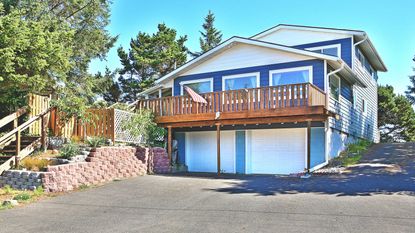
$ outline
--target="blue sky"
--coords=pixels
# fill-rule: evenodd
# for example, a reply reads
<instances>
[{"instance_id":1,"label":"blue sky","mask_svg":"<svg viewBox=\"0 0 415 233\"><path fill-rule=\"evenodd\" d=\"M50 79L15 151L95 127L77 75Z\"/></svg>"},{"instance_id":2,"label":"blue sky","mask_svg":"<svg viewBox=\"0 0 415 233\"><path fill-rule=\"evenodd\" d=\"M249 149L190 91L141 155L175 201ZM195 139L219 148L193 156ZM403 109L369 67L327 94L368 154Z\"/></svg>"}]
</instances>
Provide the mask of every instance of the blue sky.
<instances>
[{"instance_id":1,"label":"blue sky","mask_svg":"<svg viewBox=\"0 0 415 233\"><path fill-rule=\"evenodd\" d=\"M414 73L412 69L415 65L412 59L415 54L415 25L413 17L415 6L415 1L407 0L386 1L376 0L358 1L294 0L287 1L273 0L188 0L145 0L114 0L111 9L111 22L108 29L112 35L120 35L116 45L109 53L106 61L93 61L89 68L91 72L103 71L107 65L111 70L120 67L120 63L116 51L119 46L128 49L130 39L136 36L139 31L151 33L156 32L157 24L162 22L177 30L178 35L188 35L187 47L194 51L199 49L199 33L203 20L209 9L215 13L216 19L215 26L222 31L224 40L235 35L248 37L278 24L294 24L355 29L366 31L383 59L388 68L388 72L379 74L381 84L392 84L398 92L403 93L409 83L408 76Z\"/></svg>"}]
</instances>

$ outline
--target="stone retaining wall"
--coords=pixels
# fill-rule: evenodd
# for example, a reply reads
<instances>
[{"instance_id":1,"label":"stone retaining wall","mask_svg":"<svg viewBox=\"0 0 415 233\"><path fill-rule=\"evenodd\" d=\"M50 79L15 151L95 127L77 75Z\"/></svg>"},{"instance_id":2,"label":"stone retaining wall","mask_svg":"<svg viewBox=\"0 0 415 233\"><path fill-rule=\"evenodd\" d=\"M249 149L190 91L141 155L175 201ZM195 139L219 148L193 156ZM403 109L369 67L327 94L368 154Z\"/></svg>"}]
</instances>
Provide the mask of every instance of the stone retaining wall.
<instances>
[{"instance_id":1,"label":"stone retaining wall","mask_svg":"<svg viewBox=\"0 0 415 233\"><path fill-rule=\"evenodd\" d=\"M5 172L0 180L0 187L8 184L12 187L18 189L33 189L41 185L48 192L70 191L82 185L94 185L112 180L145 175L150 170L149 172L162 173L170 172L169 160L165 149L161 148L156 148L150 149L146 148L120 147L103 147L92 150L86 159L86 162L82 162L58 165L48 167L46 172L12 171Z\"/></svg>"},{"instance_id":2,"label":"stone retaining wall","mask_svg":"<svg viewBox=\"0 0 415 233\"><path fill-rule=\"evenodd\" d=\"M40 186L42 186L42 182L43 172L21 171L23 170L9 170L4 172L2 176L0 176L0 188L6 185L8 185L14 189L29 190L33 190Z\"/></svg>"}]
</instances>

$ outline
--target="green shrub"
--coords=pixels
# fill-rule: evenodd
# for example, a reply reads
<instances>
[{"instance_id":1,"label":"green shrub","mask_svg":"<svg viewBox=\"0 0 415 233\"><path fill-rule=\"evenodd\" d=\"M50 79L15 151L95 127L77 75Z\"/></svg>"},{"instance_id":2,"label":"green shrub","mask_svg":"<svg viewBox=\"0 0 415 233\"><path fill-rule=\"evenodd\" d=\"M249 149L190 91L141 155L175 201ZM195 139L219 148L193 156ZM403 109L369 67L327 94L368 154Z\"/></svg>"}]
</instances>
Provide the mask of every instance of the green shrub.
<instances>
[{"instance_id":1,"label":"green shrub","mask_svg":"<svg viewBox=\"0 0 415 233\"><path fill-rule=\"evenodd\" d=\"M367 140L360 139L355 142L356 143L348 144L346 150L341 153L339 157L336 158L331 161L332 164L336 164L344 166L348 166L356 164L361 160L362 156L368 149L372 144L373 143Z\"/></svg>"},{"instance_id":2,"label":"green shrub","mask_svg":"<svg viewBox=\"0 0 415 233\"><path fill-rule=\"evenodd\" d=\"M5 185L3 188L4 194L9 195L7 194L12 194L13 192L13 190L10 185Z\"/></svg>"},{"instance_id":3,"label":"green shrub","mask_svg":"<svg viewBox=\"0 0 415 233\"><path fill-rule=\"evenodd\" d=\"M31 195L29 193L25 192L18 194L16 196L15 195L13 199L19 201L26 201L30 199L31 199Z\"/></svg>"},{"instance_id":4,"label":"green shrub","mask_svg":"<svg viewBox=\"0 0 415 233\"><path fill-rule=\"evenodd\" d=\"M59 155L60 157L65 159L69 159L79 154L80 154L80 149L78 145L76 144L71 143L64 145L60 150Z\"/></svg>"},{"instance_id":5,"label":"green shrub","mask_svg":"<svg viewBox=\"0 0 415 233\"><path fill-rule=\"evenodd\" d=\"M38 197L43 195L44 191L43 187L40 186L36 188L33 192L33 196Z\"/></svg>"},{"instance_id":6,"label":"green shrub","mask_svg":"<svg viewBox=\"0 0 415 233\"><path fill-rule=\"evenodd\" d=\"M94 147L98 147L106 144L106 139L102 137L99 137L95 136L93 137L87 137L86 142L89 145L87 146Z\"/></svg>"}]
</instances>

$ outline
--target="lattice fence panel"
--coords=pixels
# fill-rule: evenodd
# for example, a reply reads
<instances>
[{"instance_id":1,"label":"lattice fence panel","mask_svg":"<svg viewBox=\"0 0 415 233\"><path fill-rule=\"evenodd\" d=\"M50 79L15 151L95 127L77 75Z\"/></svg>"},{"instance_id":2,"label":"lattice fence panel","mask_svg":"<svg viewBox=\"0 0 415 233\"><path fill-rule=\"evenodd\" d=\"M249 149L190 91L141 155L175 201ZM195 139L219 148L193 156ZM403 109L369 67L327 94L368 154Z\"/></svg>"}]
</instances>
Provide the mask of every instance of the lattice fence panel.
<instances>
[{"instance_id":1,"label":"lattice fence panel","mask_svg":"<svg viewBox=\"0 0 415 233\"><path fill-rule=\"evenodd\" d=\"M124 122L129 121L134 114L134 113L129 112L117 109L114 109L115 137L115 141L120 142L140 143L144 143L142 142L142 138L141 136L137 137L132 136L128 131L123 129Z\"/></svg>"}]
</instances>

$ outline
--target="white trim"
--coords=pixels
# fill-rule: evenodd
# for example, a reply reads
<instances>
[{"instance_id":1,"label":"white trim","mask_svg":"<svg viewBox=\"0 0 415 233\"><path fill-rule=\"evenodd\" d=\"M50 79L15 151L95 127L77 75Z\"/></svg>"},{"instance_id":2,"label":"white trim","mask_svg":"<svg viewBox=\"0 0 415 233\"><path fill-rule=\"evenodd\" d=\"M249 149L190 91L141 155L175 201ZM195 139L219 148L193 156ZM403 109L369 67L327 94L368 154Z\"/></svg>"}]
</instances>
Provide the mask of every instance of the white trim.
<instances>
[{"instance_id":1,"label":"white trim","mask_svg":"<svg viewBox=\"0 0 415 233\"><path fill-rule=\"evenodd\" d=\"M337 100L331 96L331 93L330 80L329 81L329 93L328 93L331 99L332 99L340 103L341 89L341 78L337 75L333 74L329 76L329 79L332 77L339 79L338 80L339 85L338 87L339 91L338 89L338 98Z\"/></svg>"},{"instance_id":2,"label":"white trim","mask_svg":"<svg viewBox=\"0 0 415 233\"><path fill-rule=\"evenodd\" d=\"M274 86L274 84L272 82L272 75L275 74L288 72L297 71L301 71L308 70L309 74L309 78L308 82L313 83L313 66L300 66L302 67L287 68L272 70L269 71L269 86Z\"/></svg>"},{"instance_id":3,"label":"white trim","mask_svg":"<svg viewBox=\"0 0 415 233\"><path fill-rule=\"evenodd\" d=\"M246 77L255 76L256 78L256 87L259 87L260 85L260 72L253 72L251 73L243 73L239 74L231 75L222 76L222 91L225 91L225 80L230 79L244 78Z\"/></svg>"},{"instance_id":4,"label":"white trim","mask_svg":"<svg viewBox=\"0 0 415 233\"><path fill-rule=\"evenodd\" d=\"M361 111L364 116L368 115L367 114L368 109L367 108L367 102L366 98L361 98L362 106L360 107L362 107Z\"/></svg>"},{"instance_id":5,"label":"white trim","mask_svg":"<svg viewBox=\"0 0 415 233\"><path fill-rule=\"evenodd\" d=\"M239 37L233 37L198 57L192 60L178 68L155 81L157 85L158 84L167 80L168 79L177 75L181 72L183 72L192 65L198 62L203 61L207 59L214 54L224 49L228 49L232 47L236 43L241 43L250 45L254 45L267 48L289 52L296 54L312 57L325 60L336 61L341 62L340 58L328 55L321 54L304 50L276 44L260 41Z\"/></svg>"},{"instance_id":6,"label":"white trim","mask_svg":"<svg viewBox=\"0 0 415 233\"><path fill-rule=\"evenodd\" d=\"M310 50L308 51L315 50L323 50L329 48L337 48L337 56L340 57L341 57L341 44L332 44L330 45L319 46L315 47L305 48L305 50ZM322 54L324 54L323 52Z\"/></svg>"},{"instance_id":7,"label":"white trim","mask_svg":"<svg viewBox=\"0 0 415 233\"><path fill-rule=\"evenodd\" d=\"M253 36L250 38L257 39L267 35L275 32L276 31L283 29L291 29L302 30L320 32L324 32L342 34L353 35L357 35L364 36L365 32L356 30L349 30L325 28L301 26L293 25L278 25L263 32L261 33Z\"/></svg>"},{"instance_id":8,"label":"white trim","mask_svg":"<svg viewBox=\"0 0 415 233\"><path fill-rule=\"evenodd\" d=\"M326 161L322 163L313 167L314 168L310 168L310 172L312 172L321 168L327 165L328 163L328 161Z\"/></svg>"},{"instance_id":9,"label":"white trim","mask_svg":"<svg viewBox=\"0 0 415 233\"><path fill-rule=\"evenodd\" d=\"M205 78L203 79L198 79L183 81L179 83L180 87L180 95L183 95L183 85L188 84L198 83L203 82L208 82L209 80L210 84L210 92L213 92L213 78Z\"/></svg>"}]
</instances>

